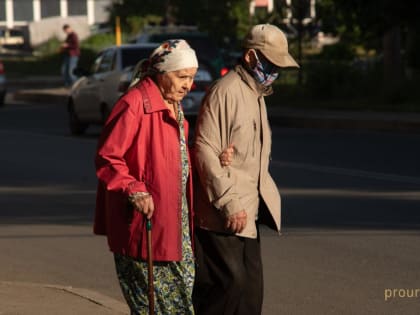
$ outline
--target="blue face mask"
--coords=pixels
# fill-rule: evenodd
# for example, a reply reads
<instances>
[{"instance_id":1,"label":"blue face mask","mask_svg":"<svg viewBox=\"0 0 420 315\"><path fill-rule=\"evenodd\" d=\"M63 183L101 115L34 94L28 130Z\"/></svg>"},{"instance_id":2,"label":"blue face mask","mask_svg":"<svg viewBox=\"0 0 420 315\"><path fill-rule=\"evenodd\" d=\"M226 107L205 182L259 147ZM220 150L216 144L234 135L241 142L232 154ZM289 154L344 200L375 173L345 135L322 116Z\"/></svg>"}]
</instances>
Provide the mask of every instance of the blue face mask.
<instances>
[{"instance_id":1,"label":"blue face mask","mask_svg":"<svg viewBox=\"0 0 420 315\"><path fill-rule=\"evenodd\" d=\"M278 73L278 67L277 67L262 56L258 58L258 54L254 51L254 52L257 62L254 68L251 69L257 82L265 86L270 86L277 78L279 74Z\"/></svg>"}]
</instances>

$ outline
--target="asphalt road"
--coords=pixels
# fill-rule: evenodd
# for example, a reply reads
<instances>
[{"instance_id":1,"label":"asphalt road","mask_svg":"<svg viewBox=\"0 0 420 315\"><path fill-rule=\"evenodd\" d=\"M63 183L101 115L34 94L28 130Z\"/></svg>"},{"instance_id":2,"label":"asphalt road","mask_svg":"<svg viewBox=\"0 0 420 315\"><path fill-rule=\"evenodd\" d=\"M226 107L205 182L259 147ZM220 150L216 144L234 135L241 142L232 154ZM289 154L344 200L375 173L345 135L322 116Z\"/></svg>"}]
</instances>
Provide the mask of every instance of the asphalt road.
<instances>
[{"instance_id":1,"label":"asphalt road","mask_svg":"<svg viewBox=\"0 0 420 315\"><path fill-rule=\"evenodd\" d=\"M420 303L420 235L419 231L420 221L420 135L328 130L292 129L273 127L272 173L282 193L283 227L281 236L262 227L262 246L265 271L265 294L264 315L291 314L390 314L418 314ZM0 280L46 283L91 289L118 299L122 300L114 270L113 262L104 238L91 235L96 182L92 163L99 129L91 129L85 137L71 137L68 133L65 106L19 104L15 103L0 109Z\"/></svg>"}]
</instances>

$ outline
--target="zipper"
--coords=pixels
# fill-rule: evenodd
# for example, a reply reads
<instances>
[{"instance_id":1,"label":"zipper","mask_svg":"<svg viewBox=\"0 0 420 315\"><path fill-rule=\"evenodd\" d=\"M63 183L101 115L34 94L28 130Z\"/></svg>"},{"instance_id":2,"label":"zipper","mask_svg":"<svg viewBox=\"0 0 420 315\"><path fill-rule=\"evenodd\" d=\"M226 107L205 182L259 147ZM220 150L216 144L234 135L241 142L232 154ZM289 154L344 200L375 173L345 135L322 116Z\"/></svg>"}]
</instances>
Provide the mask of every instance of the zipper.
<instances>
[{"instance_id":1,"label":"zipper","mask_svg":"<svg viewBox=\"0 0 420 315\"><path fill-rule=\"evenodd\" d=\"M183 236L182 223L183 225L182 219L182 215L183 207L182 209L183 195L183 187L182 183L183 167L182 154L182 150L180 146L181 136L181 130L180 125L182 122L182 129L185 128L183 121L184 120L180 121L179 117L180 113L180 109L178 106L177 110L179 111L175 114L177 115L177 119L175 119L177 128L176 129L178 137L177 145L178 153L177 155L179 160L179 173L178 183L179 187L178 200L178 220L179 224L178 229L180 238L178 244L178 248L180 255L182 261L183 258ZM185 137L185 130L184 135ZM180 106L180 104L177 105Z\"/></svg>"}]
</instances>

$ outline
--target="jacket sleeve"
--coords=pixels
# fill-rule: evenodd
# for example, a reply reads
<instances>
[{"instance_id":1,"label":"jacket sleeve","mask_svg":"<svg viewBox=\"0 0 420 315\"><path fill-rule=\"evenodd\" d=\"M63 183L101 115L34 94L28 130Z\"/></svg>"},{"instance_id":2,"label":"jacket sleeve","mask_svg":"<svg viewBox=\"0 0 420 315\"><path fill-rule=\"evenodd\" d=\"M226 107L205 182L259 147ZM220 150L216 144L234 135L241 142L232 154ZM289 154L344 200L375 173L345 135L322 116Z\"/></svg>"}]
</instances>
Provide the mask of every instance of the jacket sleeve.
<instances>
[{"instance_id":1,"label":"jacket sleeve","mask_svg":"<svg viewBox=\"0 0 420 315\"><path fill-rule=\"evenodd\" d=\"M141 123L142 111L135 110L136 106L130 106L130 103L142 100L137 97L123 97L115 105L103 129L99 142L95 160L97 177L105 186L107 190L123 192L127 197L136 192L143 192L147 191L145 183L138 180L130 174L130 171L125 158L126 153L131 146L135 138Z\"/></svg>"},{"instance_id":2,"label":"jacket sleeve","mask_svg":"<svg viewBox=\"0 0 420 315\"><path fill-rule=\"evenodd\" d=\"M203 189L209 200L217 209L225 211L227 215L238 212L244 209L239 200L234 179L230 175L228 167L221 166L219 156L223 150L229 146L229 131L231 127L232 103L226 95L213 90L204 100L197 123L194 150L195 164Z\"/></svg>"}]
</instances>

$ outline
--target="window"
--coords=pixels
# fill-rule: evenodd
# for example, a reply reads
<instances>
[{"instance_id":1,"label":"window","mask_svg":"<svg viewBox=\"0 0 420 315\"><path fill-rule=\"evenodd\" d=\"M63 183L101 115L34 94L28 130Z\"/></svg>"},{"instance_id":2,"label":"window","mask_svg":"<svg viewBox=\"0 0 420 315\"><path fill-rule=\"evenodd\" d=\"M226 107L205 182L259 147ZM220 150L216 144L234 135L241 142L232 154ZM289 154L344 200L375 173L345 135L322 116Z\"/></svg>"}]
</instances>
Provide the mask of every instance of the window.
<instances>
[{"instance_id":1,"label":"window","mask_svg":"<svg viewBox=\"0 0 420 315\"><path fill-rule=\"evenodd\" d=\"M41 0L41 17L43 18L56 16L60 16L60 0Z\"/></svg>"},{"instance_id":2,"label":"window","mask_svg":"<svg viewBox=\"0 0 420 315\"><path fill-rule=\"evenodd\" d=\"M146 48L131 48L122 49L121 51L122 63L122 70L126 67L136 65L139 61L143 59L147 59L153 51L155 47L148 47Z\"/></svg>"},{"instance_id":3,"label":"window","mask_svg":"<svg viewBox=\"0 0 420 315\"><path fill-rule=\"evenodd\" d=\"M87 0L72 0L67 2L68 4L68 15L72 16L77 15L87 15Z\"/></svg>"},{"instance_id":4,"label":"window","mask_svg":"<svg viewBox=\"0 0 420 315\"><path fill-rule=\"evenodd\" d=\"M5 10L6 12L5 4L5 0L0 0L0 21L5 21L6 19Z\"/></svg>"},{"instance_id":5,"label":"window","mask_svg":"<svg viewBox=\"0 0 420 315\"><path fill-rule=\"evenodd\" d=\"M33 21L33 5L32 1L14 1L13 4L13 8L14 20L19 21Z\"/></svg>"},{"instance_id":6,"label":"window","mask_svg":"<svg viewBox=\"0 0 420 315\"><path fill-rule=\"evenodd\" d=\"M96 73L98 71L99 67L100 64L103 56L103 53L101 53L97 55L94 61L94 62L91 67L91 73Z\"/></svg>"},{"instance_id":7,"label":"window","mask_svg":"<svg viewBox=\"0 0 420 315\"><path fill-rule=\"evenodd\" d=\"M111 71L114 67L114 60L115 50L111 49L105 51L102 56L102 59L99 66L97 70L98 73Z\"/></svg>"},{"instance_id":8,"label":"window","mask_svg":"<svg viewBox=\"0 0 420 315\"><path fill-rule=\"evenodd\" d=\"M108 0L102 0L98 1L94 1L94 11L95 23L105 23L108 21L109 17L109 12L107 9L111 6L112 2Z\"/></svg>"}]
</instances>

